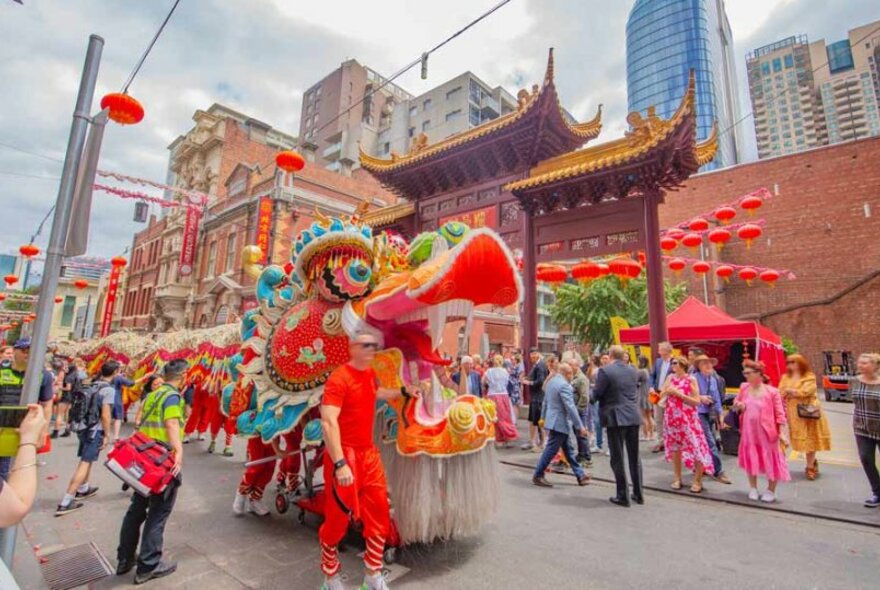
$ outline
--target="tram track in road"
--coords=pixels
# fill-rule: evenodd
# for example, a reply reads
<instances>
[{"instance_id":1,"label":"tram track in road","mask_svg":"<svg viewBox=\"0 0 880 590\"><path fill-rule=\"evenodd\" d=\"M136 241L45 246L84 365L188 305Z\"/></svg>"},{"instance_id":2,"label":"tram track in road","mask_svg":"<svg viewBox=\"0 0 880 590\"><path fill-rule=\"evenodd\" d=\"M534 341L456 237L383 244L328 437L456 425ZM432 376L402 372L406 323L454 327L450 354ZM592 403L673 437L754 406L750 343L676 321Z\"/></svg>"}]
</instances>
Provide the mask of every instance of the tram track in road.
<instances>
[{"instance_id":1,"label":"tram track in road","mask_svg":"<svg viewBox=\"0 0 880 590\"><path fill-rule=\"evenodd\" d=\"M870 522L842 516L836 516L789 508L779 504L768 504L714 496L706 494L693 494L651 485L643 485L644 490L661 493L669 496L708 501L735 506L739 506L799 517L804 517L824 521L870 528L880 533L880 522ZM536 466L516 461L504 460L499 460L500 464L532 472ZM615 481L609 478L592 475L590 480L614 485ZM573 473L558 473L556 474L574 478Z\"/></svg>"}]
</instances>

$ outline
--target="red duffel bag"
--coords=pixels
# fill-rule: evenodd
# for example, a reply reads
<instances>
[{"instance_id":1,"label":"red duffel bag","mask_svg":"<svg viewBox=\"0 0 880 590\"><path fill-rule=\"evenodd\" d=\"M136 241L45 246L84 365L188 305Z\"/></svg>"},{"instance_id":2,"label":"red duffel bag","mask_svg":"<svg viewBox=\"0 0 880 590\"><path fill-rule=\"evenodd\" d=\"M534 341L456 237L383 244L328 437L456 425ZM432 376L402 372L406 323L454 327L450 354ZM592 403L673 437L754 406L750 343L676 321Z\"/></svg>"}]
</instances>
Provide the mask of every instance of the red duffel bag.
<instances>
[{"instance_id":1,"label":"red duffel bag","mask_svg":"<svg viewBox=\"0 0 880 590\"><path fill-rule=\"evenodd\" d=\"M173 479L174 454L172 449L165 443L157 441L137 431L131 437L116 441L105 463L108 469L142 496L147 497L153 494L162 494Z\"/></svg>"}]
</instances>

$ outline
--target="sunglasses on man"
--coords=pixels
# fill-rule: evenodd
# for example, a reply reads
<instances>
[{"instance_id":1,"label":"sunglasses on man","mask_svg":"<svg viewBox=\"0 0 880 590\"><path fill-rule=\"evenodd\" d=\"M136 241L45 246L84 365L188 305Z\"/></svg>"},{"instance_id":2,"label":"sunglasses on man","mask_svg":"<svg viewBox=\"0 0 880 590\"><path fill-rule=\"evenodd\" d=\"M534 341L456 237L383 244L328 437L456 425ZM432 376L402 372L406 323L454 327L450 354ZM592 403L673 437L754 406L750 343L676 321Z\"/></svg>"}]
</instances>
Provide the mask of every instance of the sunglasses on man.
<instances>
[{"instance_id":1,"label":"sunglasses on man","mask_svg":"<svg viewBox=\"0 0 880 590\"><path fill-rule=\"evenodd\" d=\"M376 342L361 342L357 344L362 348L367 349L369 349L378 350L379 346L380 345Z\"/></svg>"}]
</instances>

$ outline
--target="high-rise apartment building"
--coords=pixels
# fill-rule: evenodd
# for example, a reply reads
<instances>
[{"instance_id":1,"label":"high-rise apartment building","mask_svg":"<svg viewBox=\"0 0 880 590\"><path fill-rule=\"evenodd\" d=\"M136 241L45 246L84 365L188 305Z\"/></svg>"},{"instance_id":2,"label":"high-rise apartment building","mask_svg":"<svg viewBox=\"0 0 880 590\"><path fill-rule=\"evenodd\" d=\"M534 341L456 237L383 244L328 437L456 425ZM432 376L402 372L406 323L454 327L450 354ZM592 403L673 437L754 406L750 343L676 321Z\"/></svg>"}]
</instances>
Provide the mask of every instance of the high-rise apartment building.
<instances>
[{"instance_id":1,"label":"high-rise apartment building","mask_svg":"<svg viewBox=\"0 0 880 590\"><path fill-rule=\"evenodd\" d=\"M806 35L793 36L755 50L746 57L759 158L796 152L812 147L880 134L880 25L878 21L849 31L848 38L827 45L823 39L809 44Z\"/></svg>"},{"instance_id":2,"label":"high-rise apartment building","mask_svg":"<svg viewBox=\"0 0 880 590\"><path fill-rule=\"evenodd\" d=\"M390 129L392 114L396 105L413 97L411 95L370 68L350 58L304 93L301 112L299 138L308 158L314 153L314 162L328 169L348 175L358 162L358 144L367 152L374 155L378 154L378 137L381 132Z\"/></svg>"},{"instance_id":3,"label":"high-rise apartment building","mask_svg":"<svg viewBox=\"0 0 880 590\"><path fill-rule=\"evenodd\" d=\"M708 170L734 164L740 161L740 128L735 124L739 117L732 35L723 0L636 0L626 24L628 110L644 113L653 106L660 117L667 118L673 114L687 89L689 71L695 71L696 81L697 134L701 141L710 135L714 124L719 128L718 152L714 160L702 168Z\"/></svg>"},{"instance_id":4,"label":"high-rise apartment building","mask_svg":"<svg viewBox=\"0 0 880 590\"><path fill-rule=\"evenodd\" d=\"M433 144L450 136L495 119L516 109L516 98L500 86L493 88L472 73L468 71L418 96L403 101L394 108L390 126L379 133L377 144L377 153L370 155L386 156L392 152L407 153L411 148L414 141L419 141L421 134L425 134L427 144Z\"/></svg>"}]
</instances>

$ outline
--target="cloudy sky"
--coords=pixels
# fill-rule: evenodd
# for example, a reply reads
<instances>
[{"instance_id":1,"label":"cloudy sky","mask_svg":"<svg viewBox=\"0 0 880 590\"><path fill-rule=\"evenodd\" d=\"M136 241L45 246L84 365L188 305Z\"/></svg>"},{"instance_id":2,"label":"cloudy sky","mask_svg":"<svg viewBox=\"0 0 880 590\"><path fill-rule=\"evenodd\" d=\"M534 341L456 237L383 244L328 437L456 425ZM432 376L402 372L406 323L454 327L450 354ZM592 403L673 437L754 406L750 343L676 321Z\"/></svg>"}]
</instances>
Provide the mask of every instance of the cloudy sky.
<instances>
[{"instance_id":1,"label":"cloudy sky","mask_svg":"<svg viewBox=\"0 0 880 590\"><path fill-rule=\"evenodd\" d=\"M130 91L146 106L146 119L135 127L108 126L100 168L161 181L166 177L167 145L192 125L192 113L219 101L290 133L297 133L302 91L349 58L355 58L388 76L492 5L498 0L446 0L442 3L407 0L327 0L307 3L296 0L183 0ZM0 0L0 208L5 226L0 231L0 252L13 252L28 239L57 196L57 183L88 34L97 33L106 40L96 96L119 90L173 0L24 0L24 4ZM600 102L606 106L604 140L621 134L626 110L625 67L625 22L633 0L515 0L432 56L427 82L419 79L418 67L400 79L400 85L416 95L468 69L491 84L501 84L511 91L541 80L548 46L556 47L557 81L564 105L578 118L591 117ZM812 39L843 39L848 29L880 18L878 0L726 0L744 85L744 55L751 49L793 34L806 34ZM108 257L122 252L140 226L132 222L134 203L96 192L89 254ZM37 243L46 246L49 224ZM10 145L43 157L9 149Z\"/></svg>"}]
</instances>

